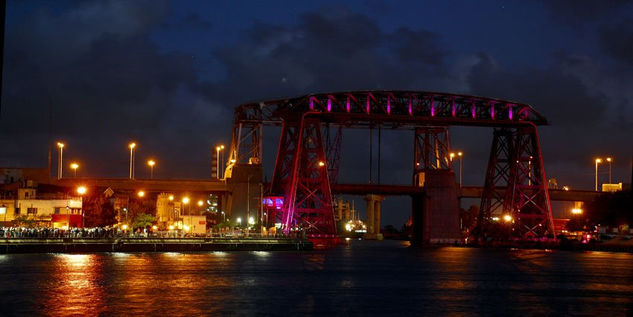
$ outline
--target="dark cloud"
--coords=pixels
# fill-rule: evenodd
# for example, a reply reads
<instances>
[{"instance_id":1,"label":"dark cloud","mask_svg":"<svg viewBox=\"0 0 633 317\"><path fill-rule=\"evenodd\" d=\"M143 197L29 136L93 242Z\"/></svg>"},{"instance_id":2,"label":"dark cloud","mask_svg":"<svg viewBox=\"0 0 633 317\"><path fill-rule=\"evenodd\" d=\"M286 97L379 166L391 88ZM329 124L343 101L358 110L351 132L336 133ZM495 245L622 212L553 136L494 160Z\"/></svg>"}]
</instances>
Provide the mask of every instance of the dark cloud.
<instances>
[{"instance_id":1,"label":"dark cloud","mask_svg":"<svg viewBox=\"0 0 633 317\"><path fill-rule=\"evenodd\" d=\"M256 23L246 32L248 40L220 49L215 55L226 68L227 78L223 83L213 88L215 92L231 105L253 99L298 95L308 92L384 88L415 89L448 89L441 85L449 75L444 59L445 53L440 49L439 36L429 31L401 28L392 33L382 32L376 22L365 15L353 12L343 7L317 11L303 14L298 25L276 25Z\"/></svg>"},{"instance_id":2,"label":"dark cloud","mask_svg":"<svg viewBox=\"0 0 633 317\"><path fill-rule=\"evenodd\" d=\"M564 126L576 126L580 124L591 124L601 121L606 107L606 100L604 96L590 94L587 88L578 78L564 73L557 61L550 67L539 69L535 68L519 69L508 71L498 68L495 64L491 56L480 52L478 63L474 65L471 71L469 80L471 87L471 93L478 95L493 96L532 104L551 121L557 125ZM578 111L580 104L583 110Z\"/></svg>"},{"instance_id":3,"label":"dark cloud","mask_svg":"<svg viewBox=\"0 0 633 317\"><path fill-rule=\"evenodd\" d=\"M212 28L213 24L209 21L204 18L198 13L192 13L180 18L176 21L171 23L167 22L163 23L163 28L168 29L173 28L182 30L193 29L202 30L207 31Z\"/></svg>"},{"instance_id":4,"label":"dark cloud","mask_svg":"<svg viewBox=\"0 0 633 317\"><path fill-rule=\"evenodd\" d=\"M605 1L583 0L537 0L548 10L553 20L559 22L579 24L600 20L621 10L626 10L632 8L633 1L629 0L615 0Z\"/></svg>"},{"instance_id":5,"label":"dark cloud","mask_svg":"<svg viewBox=\"0 0 633 317\"><path fill-rule=\"evenodd\" d=\"M633 20L627 20L629 21L613 26L606 26L602 28L599 34L600 43L604 51L610 56L620 62L633 66Z\"/></svg>"},{"instance_id":6,"label":"dark cloud","mask_svg":"<svg viewBox=\"0 0 633 317\"><path fill-rule=\"evenodd\" d=\"M627 143L633 132L633 113L630 102L615 94L606 94L602 87L586 82L582 76L600 78L601 74L587 66L588 60L573 55L558 53L553 55L547 66L542 68L516 69L504 69L496 65L494 59L486 54L479 54L479 62L473 66L469 78L472 93L478 95L494 96L529 103L549 119L552 125L539 128L542 147L549 176L553 176L567 184L584 184L589 186L591 161L595 156L608 155L624 158L630 156L631 147L621 146ZM579 68L582 72L572 72L572 68Z\"/></svg>"},{"instance_id":7,"label":"dark cloud","mask_svg":"<svg viewBox=\"0 0 633 317\"><path fill-rule=\"evenodd\" d=\"M233 108L243 102L326 91L370 89L406 89L466 93L511 99L529 103L551 120L552 126L540 128L548 172L591 180L591 176L576 172L585 168L582 157L590 158L601 151L622 157L631 156L621 144L631 138L633 93L631 75L621 69L604 67L599 58L573 48L554 53L548 61L529 60L521 51L514 52L521 66L500 64L496 59L503 40L487 51L475 55L468 46L460 52L451 52L451 39L425 29L377 19L346 7L328 7L305 13L291 19L270 19L247 25L237 38L207 38L194 32L210 26L203 11L175 17L167 1L90 1L74 3L63 10L41 8L27 14L20 22L7 25L4 95L0 128L4 162L17 162L27 165L44 161L49 140L61 137L69 142L68 155L76 155L87 162L85 173L95 175L125 176L127 169L126 142L133 138L139 143L139 159L152 155L158 155L157 177L206 177L208 170L211 145L217 141L229 142ZM602 21L626 8L625 2L589 2L566 9L564 1L543 3L552 15L565 21L600 21L602 29L597 28L587 35L588 40L599 38L605 52L625 65L631 65L631 28L626 24L616 26ZM411 182L412 133L383 131L383 182L406 184ZM491 134L490 129L454 128L453 145L468 154L464 162L466 184L482 184ZM343 164L347 181L368 181L368 131L346 131ZM193 60L192 54L166 41L181 33L195 41L210 41L201 47L219 47L209 53L210 63L222 69L221 76ZM276 149L277 137L267 132L265 145L270 157ZM272 158L267 158L267 168L272 169ZM543 44L542 51L553 47ZM200 60L207 58L195 51Z\"/></svg>"},{"instance_id":8,"label":"dark cloud","mask_svg":"<svg viewBox=\"0 0 633 317\"><path fill-rule=\"evenodd\" d=\"M210 128L202 123L205 118L201 114L212 113L214 106L199 93L200 87L190 54L176 52L164 53L151 38L152 32L164 22L169 13L167 1L139 1L131 2L109 1L81 2L66 11L58 12L39 7L27 20L8 27L5 56L5 75L1 130L2 136L1 142L6 142L19 149L14 154L29 157L39 156L41 162L47 147L48 139L65 139L69 144L69 154L81 155L93 173L108 173L117 168L117 162L126 160L118 151L130 139L138 140L145 155L156 154L163 144L170 144L173 150L183 145L182 139L201 144L211 143L202 136L209 135ZM171 159L182 173L192 172L192 164L177 165L179 156L176 152L165 150L161 158L164 162ZM25 138L25 124L30 135L39 135L39 142L25 148L19 145ZM197 146L200 154L192 156L193 160L207 160L207 149ZM212 110L199 111L201 103ZM208 121L219 120L209 116Z\"/></svg>"}]
</instances>

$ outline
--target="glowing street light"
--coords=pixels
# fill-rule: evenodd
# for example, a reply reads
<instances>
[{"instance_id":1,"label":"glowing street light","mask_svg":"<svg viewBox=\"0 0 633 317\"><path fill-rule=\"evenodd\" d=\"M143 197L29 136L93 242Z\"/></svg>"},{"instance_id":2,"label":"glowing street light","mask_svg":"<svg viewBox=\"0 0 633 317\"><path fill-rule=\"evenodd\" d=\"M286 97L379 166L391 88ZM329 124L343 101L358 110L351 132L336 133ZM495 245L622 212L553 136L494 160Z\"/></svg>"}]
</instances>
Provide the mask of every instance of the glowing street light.
<instances>
[{"instance_id":1,"label":"glowing street light","mask_svg":"<svg viewBox=\"0 0 633 317\"><path fill-rule=\"evenodd\" d=\"M154 160L151 159L147 161L147 163L150 168L150 179L153 179L153 170L156 163Z\"/></svg>"},{"instance_id":2,"label":"glowing street light","mask_svg":"<svg viewBox=\"0 0 633 317\"><path fill-rule=\"evenodd\" d=\"M136 146L136 143L132 142L128 145L128 146L130 150L130 160L129 177L130 179L134 179L134 150Z\"/></svg>"},{"instance_id":3,"label":"glowing street light","mask_svg":"<svg viewBox=\"0 0 633 317\"><path fill-rule=\"evenodd\" d=\"M611 157L607 157L606 160L609 164L609 184L613 183L612 182L612 163L613 159Z\"/></svg>"},{"instance_id":4,"label":"glowing street light","mask_svg":"<svg viewBox=\"0 0 633 317\"><path fill-rule=\"evenodd\" d=\"M169 195L168 197L169 201L173 201L174 199L174 195Z\"/></svg>"},{"instance_id":5,"label":"glowing street light","mask_svg":"<svg viewBox=\"0 0 633 317\"><path fill-rule=\"evenodd\" d=\"M238 217L237 220L238 226L240 226L242 221L241 217Z\"/></svg>"},{"instance_id":6,"label":"glowing street light","mask_svg":"<svg viewBox=\"0 0 633 317\"><path fill-rule=\"evenodd\" d=\"M510 222L514 219L513 218L511 215L507 214L503 216L503 220L506 222Z\"/></svg>"},{"instance_id":7,"label":"glowing street light","mask_svg":"<svg viewBox=\"0 0 633 317\"><path fill-rule=\"evenodd\" d=\"M198 206L201 207L203 206L204 202L201 200L200 199L197 203Z\"/></svg>"},{"instance_id":8,"label":"glowing street light","mask_svg":"<svg viewBox=\"0 0 633 317\"><path fill-rule=\"evenodd\" d=\"M76 191L79 195L83 195L87 193L87 188L84 186L81 186L77 187Z\"/></svg>"},{"instance_id":9,"label":"glowing street light","mask_svg":"<svg viewBox=\"0 0 633 317\"><path fill-rule=\"evenodd\" d=\"M318 164L319 167L324 167L325 166L325 162L321 161L319 161Z\"/></svg>"},{"instance_id":10,"label":"glowing street light","mask_svg":"<svg viewBox=\"0 0 633 317\"><path fill-rule=\"evenodd\" d=\"M596 158L595 161L595 191L598 191L598 164L599 164L603 161L599 158Z\"/></svg>"},{"instance_id":11,"label":"glowing street light","mask_svg":"<svg viewBox=\"0 0 633 317\"><path fill-rule=\"evenodd\" d=\"M79 168L79 164L75 162L72 162L70 165L71 169L73 169L74 173L74 176L76 179L77 175L77 169Z\"/></svg>"},{"instance_id":12,"label":"glowing street light","mask_svg":"<svg viewBox=\"0 0 633 317\"><path fill-rule=\"evenodd\" d=\"M253 217L249 217L248 221L249 225L254 225L255 223L254 219Z\"/></svg>"},{"instance_id":13,"label":"glowing street light","mask_svg":"<svg viewBox=\"0 0 633 317\"><path fill-rule=\"evenodd\" d=\"M141 190L137 192L138 197L142 197L141 198L145 196L145 192L142 190Z\"/></svg>"},{"instance_id":14,"label":"glowing street light","mask_svg":"<svg viewBox=\"0 0 633 317\"><path fill-rule=\"evenodd\" d=\"M577 215L582 214L583 210L580 208L574 208L571 210L572 214Z\"/></svg>"},{"instance_id":15,"label":"glowing street light","mask_svg":"<svg viewBox=\"0 0 633 317\"><path fill-rule=\"evenodd\" d=\"M61 142L57 142L58 152L58 180L62 178L63 176L63 149L65 145L65 144Z\"/></svg>"}]
</instances>

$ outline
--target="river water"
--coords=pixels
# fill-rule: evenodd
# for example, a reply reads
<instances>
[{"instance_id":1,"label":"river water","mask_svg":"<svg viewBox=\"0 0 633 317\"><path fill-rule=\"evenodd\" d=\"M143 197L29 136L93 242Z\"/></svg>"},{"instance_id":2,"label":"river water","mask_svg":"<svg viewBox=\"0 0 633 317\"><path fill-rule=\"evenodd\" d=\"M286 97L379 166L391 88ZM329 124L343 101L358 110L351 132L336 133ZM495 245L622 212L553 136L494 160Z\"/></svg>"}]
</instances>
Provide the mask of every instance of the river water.
<instances>
[{"instance_id":1,"label":"river water","mask_svg":"<svg viewBox=\"0 0 633 317\"><path fill-rule=\"evenodd\" d=\"M407 242L389 241L353 241L349 244L334 249L303 252L233 252L177 253L33 254L0 255L0 315L157 315L170 316L193 315L421 315L569 315L624 316L633 314L633 254L601 252L579 252L532 250L504 250L446 247L429 249L414 249Z\"/></svg>"}]
</instances>

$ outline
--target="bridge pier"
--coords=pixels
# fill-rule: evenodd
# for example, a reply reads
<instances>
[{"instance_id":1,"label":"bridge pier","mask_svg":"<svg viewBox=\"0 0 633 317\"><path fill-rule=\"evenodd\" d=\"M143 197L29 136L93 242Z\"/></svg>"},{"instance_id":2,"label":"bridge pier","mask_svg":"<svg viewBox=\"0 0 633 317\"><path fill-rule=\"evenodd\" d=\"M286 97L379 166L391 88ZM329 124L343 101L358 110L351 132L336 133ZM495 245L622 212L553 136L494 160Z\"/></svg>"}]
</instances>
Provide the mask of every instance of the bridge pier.
<instances>
[{"instance_id":1,"label":"bridge pier","mask_svg":"<svg viewBox=\"0 0 633 317\"><path fill-rule=\"evenodd\" d=\"M381 195L369 194L365 196L367 214L366 219L367 232L364 236L365 239L376 240L382 240L384 235L380 232L381 224L381 203L385 198Z\"/></svg>"},{"instance_id":2,"label":"bridge pier","mask_svg":"<svg viewBox=\"0 0 633 317\"><path fill-rule=\"evenodd\" d=\"M445 244L462 243L461 234L459 226L459 209L457 195L457 186L453 171L449 170L430 170L420 173L415 177L420 181L419 186L424 187L424 194L412 195L412 214L414 230L414 244Z\"/></svg>"},{"instance_id":3,"label":"bridge pier","mask_svg":"<svg viewBox=\"0 0 633 317\"><path fill-rule=\"evenodd\" d=\"M234 222L239 216L242 220L242 225L246 226L250 217L253 217L256 223L259 223L262 188L262 178L263 173L261 164L236 164L232 169L230 178L227 178L228 197L224 199L226 202L226 218Z\"/></svg>"}]
</instances>

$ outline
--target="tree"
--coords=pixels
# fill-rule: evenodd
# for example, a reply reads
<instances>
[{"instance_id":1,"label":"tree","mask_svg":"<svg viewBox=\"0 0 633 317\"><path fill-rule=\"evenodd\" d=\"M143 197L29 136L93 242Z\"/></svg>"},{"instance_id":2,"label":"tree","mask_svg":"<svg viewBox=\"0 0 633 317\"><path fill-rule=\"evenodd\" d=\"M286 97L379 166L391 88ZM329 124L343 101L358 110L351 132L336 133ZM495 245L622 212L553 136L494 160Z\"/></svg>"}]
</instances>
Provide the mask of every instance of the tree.
<instances>
[{"instance_id":1,"label":"tree","mask_svg":"<svg viewBox=\"0 0 633 317\"><path fill-rule=\"evenodd\" d=\"M84 196L82 200L82 206L85 220L85 224L87 227L106 226L116 223L116 215L112 201L100 193L100 191L95 191L93 194Z\"/></svg>"},{"instance_id":2,"label":"tree","mask_svg":"<svg viewBox=\"0 0 633 317\"><path fill-rule=\"evenodd\" d=\"M633 191L629 190L630 191L624 191L612 193L606 193L599 196L592 202L587 204L585 208L585 214L590 223L594 225L597 224L613 226L618 226L624 224L629 224L633 223Z\"/></svg>"},{"instance_id":3,"label":"tree","mask_svg":"<svg viewBox=\"0 0 633 317\"><path fill-rule=\"evenodd\" d=\"M133 228L145 228L150 226L154 223L155 219L155 216L148 214L143 213L138 215L137 215L134 220Z\"/></svg>"},{"instance_id":4,"label":"tree","mask_svg":"<svg viewBox=\"0 0 633 317\"><path fill-rule=\"evenodd\" d=\"M10 222L12 222L12 226L17 227L26 227L31 228L35 227L36 221L32 219L25 215L21 215Z\"/></svg>"},{"instance_id":5,"label":"tree","mask_svg":"<svg viewBox=\"0 0 633 317\"><path fill-rule=\"evenodd\" d=\"M144 214L155 216L156 214L156 200L149 197L140 198L136 198L130 197L129 201L128 210L128 217L131 219L136 219L139 215Z\"/></svg>"}]
</instances>

